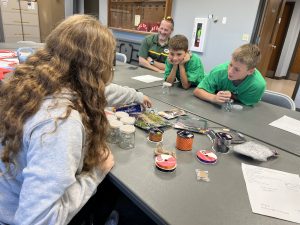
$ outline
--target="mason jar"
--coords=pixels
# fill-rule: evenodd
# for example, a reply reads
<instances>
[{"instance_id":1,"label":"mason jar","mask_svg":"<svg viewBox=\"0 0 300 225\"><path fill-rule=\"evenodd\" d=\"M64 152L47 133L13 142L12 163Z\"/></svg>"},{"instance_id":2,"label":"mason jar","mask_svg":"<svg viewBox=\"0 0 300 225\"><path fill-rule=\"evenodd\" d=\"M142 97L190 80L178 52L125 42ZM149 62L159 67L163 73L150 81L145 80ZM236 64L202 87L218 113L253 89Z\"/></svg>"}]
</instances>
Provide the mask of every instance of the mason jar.
<instances>
[{"instance_id":1,"label":"mason jar","mask_svg":"<svg viewBox=\"0 0 300 225\"><path fill-rule=\"evenodd\" d=\"M110 127L107 141L110 143L115 144L119 142L119 128L123 125L122 122L121 122L117 120L109 120L109 123Z\"/></svg>"},{"instance_id":2,"label":"mason jar","mask_svg":"<svg viewBox=\"0 0 300 225\"><path fill-rule=\"evenodd\" d=\"M131 149L135 147L135 127L132 125L122 125L119 130L120 130L120 136L119 147L123 149Z\"/></svg>"}]
</instances>

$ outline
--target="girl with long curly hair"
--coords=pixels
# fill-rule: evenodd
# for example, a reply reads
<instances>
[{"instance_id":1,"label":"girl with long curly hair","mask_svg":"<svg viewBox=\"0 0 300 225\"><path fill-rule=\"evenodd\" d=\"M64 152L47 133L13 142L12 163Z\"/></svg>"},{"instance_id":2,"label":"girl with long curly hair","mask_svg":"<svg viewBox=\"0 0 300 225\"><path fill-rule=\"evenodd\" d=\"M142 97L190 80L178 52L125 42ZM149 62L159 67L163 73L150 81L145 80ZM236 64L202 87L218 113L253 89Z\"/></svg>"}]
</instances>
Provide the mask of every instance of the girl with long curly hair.
<instances>
[{"instance_id":1,"label":"girl with long curly hair","mask_svg":"<svg viewBox=\"0 0 300 225\"><path fill-rule=\"evenodd\" d=\"M108 122L105 115L104 109L107 105L111 105L136 101L147 105L152 104L148 98L132 89L120 87L109 83L112 79L112 65L114 56L115 40L110 30L100 24L98 20L90 16L84 15L75 15L68 18L58 25L46 39L45 47L39 50L27 59L25 63L18 66L13 75L6 84L2 85L0 91L0 199L0 224L67 224L89 199L114 164L113 156L106 142Z\"/></svg>"}]
</instances>

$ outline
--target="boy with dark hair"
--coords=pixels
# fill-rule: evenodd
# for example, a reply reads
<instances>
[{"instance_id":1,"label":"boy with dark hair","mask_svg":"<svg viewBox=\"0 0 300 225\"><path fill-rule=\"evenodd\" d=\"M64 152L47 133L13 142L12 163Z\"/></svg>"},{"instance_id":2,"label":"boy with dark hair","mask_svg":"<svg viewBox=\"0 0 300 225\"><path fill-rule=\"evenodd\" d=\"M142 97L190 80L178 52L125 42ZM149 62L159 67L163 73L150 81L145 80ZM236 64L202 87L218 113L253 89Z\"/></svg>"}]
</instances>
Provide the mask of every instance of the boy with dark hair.
<instances>
[{"instance_id":1,"label":"boy with dark hair","mask_svg":"<svg viewBox=\"0 0 300 225\"><path fill-rule=\"evenodd\" d=\"M258 46L251 44L245 44L236 49L233 53L231 61L217 66L203 80L194 91L194 95L201 99L215 103L221 104L232 99L237 100L246 105L252 105L258 102L261 98L266 87L266 83L263 77L256 67L260 60L261 55Z\"/></svg>"},{"instance_id":2,"label":"boy with dark hair","mask_svg":"<svg viewBox=\"0 0 300 225\"><path fill-rule=\"evenodd\" d=\"M204 71L202 63L198 55L188 51L188 39L183 35L176 35L170 39L169 44L169 54L168 59L166 62L165 76L164 77L167 82L173 84L176 78L181 82L183 89L187 89L191 86L197 86L204 77Z\"/></svg>"}]
</instances>

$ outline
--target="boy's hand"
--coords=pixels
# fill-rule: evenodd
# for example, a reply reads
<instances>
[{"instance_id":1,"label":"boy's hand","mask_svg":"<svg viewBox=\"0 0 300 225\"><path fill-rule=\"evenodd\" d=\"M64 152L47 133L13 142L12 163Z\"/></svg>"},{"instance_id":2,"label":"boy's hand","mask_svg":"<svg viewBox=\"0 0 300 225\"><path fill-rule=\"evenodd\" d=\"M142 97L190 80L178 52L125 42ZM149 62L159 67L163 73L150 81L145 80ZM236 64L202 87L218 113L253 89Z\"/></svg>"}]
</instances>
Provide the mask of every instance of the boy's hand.
<instances>
[{"instance_id":1,"label":"boy's hand","mask_svg":"<svg viewBox=\"0 0 300 225\"><path fill-rule=\"evenodd\" d=\"M169 63L173 65L173 61L169 59L171 58L168 57L167 59Z\"/></svg>"},{"instance_id":2,"label":"boy's hand","mask_svg":"<svg viewBox=\"0 0 300 225\"><path fill-rule=\"evenodd\" d=\"M151 108L152 107L152 103L148 96L144 95L143 99L143 103L142 104L144 108Z\"/></svg>"},{"instance_id":3,"label":"boy's hand","mask_svg":"<svg viewBox=\"0 0 300 225\"><path fill-rule=\"evenodd\" d=\"M190 56L191 58L189 51L187 54L186 52L184 59L179 63L182 65L183 65L190 60Z\"/></svg>"},{"instance_id":4,"label":"boy's hand","mask_svg":"<svg viewBox=\"0 0 300 225\"><path fill-rule=\"evenodd\" d=\"M230 91L220 91L216 94L215 101L217 103L225 103L225 102L230 100L231 99L231 95L232 95Z\"/></svg>"}]
</instances>

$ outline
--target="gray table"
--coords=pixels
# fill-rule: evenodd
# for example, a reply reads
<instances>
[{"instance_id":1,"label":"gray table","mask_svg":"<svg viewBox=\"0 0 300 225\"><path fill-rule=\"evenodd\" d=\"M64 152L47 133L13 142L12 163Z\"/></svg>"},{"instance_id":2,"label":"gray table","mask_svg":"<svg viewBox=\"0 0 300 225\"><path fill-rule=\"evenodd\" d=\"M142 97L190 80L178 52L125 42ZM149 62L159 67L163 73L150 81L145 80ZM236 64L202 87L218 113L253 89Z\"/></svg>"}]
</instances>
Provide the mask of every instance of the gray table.
<instances>
[{"instance_id":1,"label":"gray table","mask_svg":"<svg viewBox=\"0 0 300 225\"><path fill-rule=\"evenodd\" d=\"M132 77L144 75L151 75L159 78L163 78L164 75L150 70L135 66L134 65L117 62L114 73L114 77L112 82L117 84L119 85L131 87L136 89L137 90L144 88L147 88L157 86L161 86L164 80L147 83L133 79L132 78Z\"/></svg>"},{"instance_id":2,"label":"gray table","mask_svg":"<svg viewBox=\"0 0 300 225\"><path fill-rule=\"evenodd\" d=\"M278 225L293 224L293 223L274 218L252 213L250 204L241 168L241 163L245 163L258 166L280 170L292 173L299 173L300 157L295 157L291 154L279 149L280 157L263 163L259 163L231 152L227 154L222 154L218 155L218 162L213 165L206 165L199 162L196 158L195 154L198 149L210 149L212 144L208 138L204 135L196 134L194 139L193 150L188 152L184 152L176 150L178 166L174 172L170 173L165 173L156 169L154 165L154 145L146 140L147 133L137 128L136 135L136 145L134 149L128 150L121 149L116 145L111 146L115 158L116 164L109 175L114 184L131 199L158 224L162 224L181 225L185 224L192 225L218 225L222 224L239 225ZM175 150L176 130L170 129L165 132L163 139L166 148ZM209 174L210 182L196 181L195 169L207 170ZM164 103L154 100L155 106L161 110L166 110L171 107ZM211 127L216 125L214 123L210 123Z\"/></svg>"},{"instance_id":3,"label":"gray table","mask_svg":"<svg viewBox=\"0 0 300 225\"><path fill-rule=\"evenodd\" d=\"M145 94L168 104L179 107L208 120L241 132L249 136L297 155L300 156L300 138L299 136L277 128L267 125L271 122L285 115L300 120L300 112L290 110L263 102L260 102L253 107L244 106L242 111L238 111L226 112L222 110L220 106L203 101L193 95L193 89L185 90L176 86L171 88L169 95L162 95L161 87L154 87L140 90Z\"/></svg>"}]
</instances>

